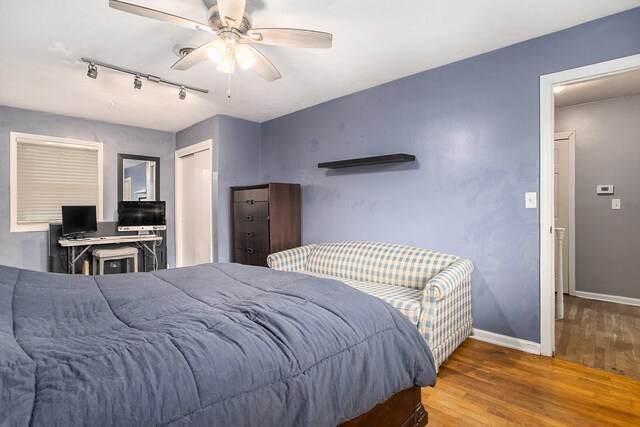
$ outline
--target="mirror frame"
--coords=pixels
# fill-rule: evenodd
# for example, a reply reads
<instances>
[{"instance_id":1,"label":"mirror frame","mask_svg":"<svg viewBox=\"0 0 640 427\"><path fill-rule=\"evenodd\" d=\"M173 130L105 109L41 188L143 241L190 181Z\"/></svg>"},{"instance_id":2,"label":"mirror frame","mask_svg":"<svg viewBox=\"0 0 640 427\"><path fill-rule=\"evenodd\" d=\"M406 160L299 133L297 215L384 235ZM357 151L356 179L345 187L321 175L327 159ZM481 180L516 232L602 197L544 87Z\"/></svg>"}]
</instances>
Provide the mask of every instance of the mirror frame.
<instances>
[{"instance_id":1,"label":"mirror frame","mask_svg":"<svg viewBox=\"0 0 640 427\"><path fill-rule=\"evenodd\" d=\"M117 154L118 162L117 170L118 176L117 186L118 190L118 201L123 201L123 186L124 188L123 166L124 160L133 160L152 161L156 163L155 178L155 201L161 201L160 196L160 158L157 157L119 153Z\"/></svg>"}]
</instances>

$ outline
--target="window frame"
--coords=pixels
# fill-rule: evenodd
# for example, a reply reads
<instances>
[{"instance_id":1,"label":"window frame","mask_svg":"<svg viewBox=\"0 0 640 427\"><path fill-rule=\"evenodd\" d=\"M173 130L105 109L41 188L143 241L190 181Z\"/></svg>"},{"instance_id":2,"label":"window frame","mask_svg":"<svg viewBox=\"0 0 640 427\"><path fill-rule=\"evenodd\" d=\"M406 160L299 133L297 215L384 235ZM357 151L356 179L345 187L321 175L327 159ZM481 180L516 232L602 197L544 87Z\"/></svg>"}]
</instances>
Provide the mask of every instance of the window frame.
<instances>
[{"instance_id":1,"label":"window frame","mask_svg":"<svg viewBox=\"0 0 640 427\"><path fill-rule=\"evenodd\" d=\"M44 222L19 224L17 221L17 159L17 139L22 138L36 140L46 143L77 145L92 147L98 149L98 206L96 206L97 220L103 221L104 196L103 189L104 185L103 166L103 143L101 142L79 140L75 139L32 134L10 131L10 156L9 160L10 178L10 233L25 232L48 231L50 222Z\"/></svg>"}]
</instances>

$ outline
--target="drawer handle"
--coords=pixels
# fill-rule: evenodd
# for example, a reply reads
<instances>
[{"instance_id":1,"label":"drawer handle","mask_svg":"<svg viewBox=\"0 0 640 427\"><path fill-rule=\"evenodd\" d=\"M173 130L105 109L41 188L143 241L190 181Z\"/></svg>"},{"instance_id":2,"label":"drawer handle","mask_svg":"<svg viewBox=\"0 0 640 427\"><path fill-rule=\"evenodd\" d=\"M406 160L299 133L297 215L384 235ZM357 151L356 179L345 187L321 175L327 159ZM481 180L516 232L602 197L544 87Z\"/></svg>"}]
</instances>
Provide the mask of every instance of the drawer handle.
<instances>
[{"instance_id":1,"label":"drawer handle","mask_svg":"<svg viewBox=\"0 0 640 427\"><path fill-rule=\"evenodd\" d=\"M246 236L251 238L254 235L253 232L248 232L247 231Z\"/></svg>"},{"instance_id":2,"label":"drawer handle","mask_svg":"<svg viewBox=\"0 0 640 427\"><path fill-rule=\"evenodd\" d=\"M250 200L246 200L246 203L251 205L254 204L255 201L252 199L248 199Z\"/></svg>"},{"instance_id":3,"label":"drawer handle","mask_svg":"<svg viewBox=\"0 0 640 427\"><path fill-rule=\"evenodd\" d=\"M253 215L247 215L246 218L247 221L253 221L254 218Z\"/></svg>"},{"instance_id":4,"label":"drawer handle","mask_svg":"<svg viewBox=\"0 0 640 427\"><path fill-rule=\"evenodd\" d=\"M247 248L247 253L252 254L254 253L254 250L251 248Z\"/></svg>"}]
</instances>

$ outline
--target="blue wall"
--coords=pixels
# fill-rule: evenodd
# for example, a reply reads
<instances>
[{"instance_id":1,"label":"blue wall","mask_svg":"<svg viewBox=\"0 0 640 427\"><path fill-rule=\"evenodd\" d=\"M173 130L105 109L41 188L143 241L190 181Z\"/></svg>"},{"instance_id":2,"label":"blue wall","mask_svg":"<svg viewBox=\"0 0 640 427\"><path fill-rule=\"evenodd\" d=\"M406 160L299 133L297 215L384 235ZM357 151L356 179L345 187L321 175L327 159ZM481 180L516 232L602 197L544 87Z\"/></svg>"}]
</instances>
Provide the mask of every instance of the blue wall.
<instances>
[{"instance_id":1,"label":"blue wall","mask_svg":"<svg viewBox=\"0 0 640 427\"><path fill-rule=\"evenodd\" d=\"M176 148L180 149L209 139L213 139L213 167L217 172L218 204L214 203L214 210L217 214L217 224L214 224L214 239L217 239L218 262L229 262L231 247L230 226L230 187L235 186L256 184L260 182L260 155L261 127L258 123L226 116L218 115L203 121L176 133Z\"/></svg>"},{"instance_id":2,"label":"blue wall","mask_svg":"<svg viewBox=\"0 0 640 427\"><path fill-rule=\"evenodd\" d=\"M160 195L167 203L167 241L168 261L170 266L175 266L174 239L174 164L175 137L173 133L69 117L3 106L0 106L0 171L0 264L42 271L47 271L47 232L32 232L10 233L9 160L9 135L10 131L103 142L104 158L103 174L104 178L104 219L108 221L116 220L117 200L117 153L135 154L160 157L161 161Z\"/></svg>"},{"instance_id":3,"label":"blue wall","mask_svg":"<svg viewBox=\"0 0 640 427\"><path fill-rule=\"evenodd\" d=\"M524 209L524 192L539 190L539 75L640 53L640 12L639 8L402 79L325 103L262 124L262 181L298 182L303 185L303 243L343 240L367 240L392 242L436 249L470 258L476 267L473 279L473 315L476 328L523 339L539 342L539 210ZM417 155L416 164L371 167L336 171L317 169L317 162L405 151Z\"/></svg>"}]
</instances>

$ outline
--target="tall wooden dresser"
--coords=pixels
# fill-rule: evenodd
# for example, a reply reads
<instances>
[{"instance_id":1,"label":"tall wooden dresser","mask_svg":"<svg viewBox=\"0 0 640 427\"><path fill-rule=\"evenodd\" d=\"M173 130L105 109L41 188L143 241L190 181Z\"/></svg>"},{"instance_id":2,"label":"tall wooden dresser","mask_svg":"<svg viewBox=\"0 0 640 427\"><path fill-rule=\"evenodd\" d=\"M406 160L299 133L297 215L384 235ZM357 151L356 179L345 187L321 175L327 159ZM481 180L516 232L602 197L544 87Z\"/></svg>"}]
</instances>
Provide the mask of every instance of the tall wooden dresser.
<instances>
[{"instance_id":1,"label":"tall wooden dresser","mask_svg":"<svg viewBox=\"0 0 640 427\"><path fill-rule=\"evenodd\" d=\"M260 185L237 187L231 187L233 248L232 254L234 262L251 265L267 266L266 261L268 254L300 246L301 244L301 188L299 184L269 183Z\"/></svg>"}]
</instances>

